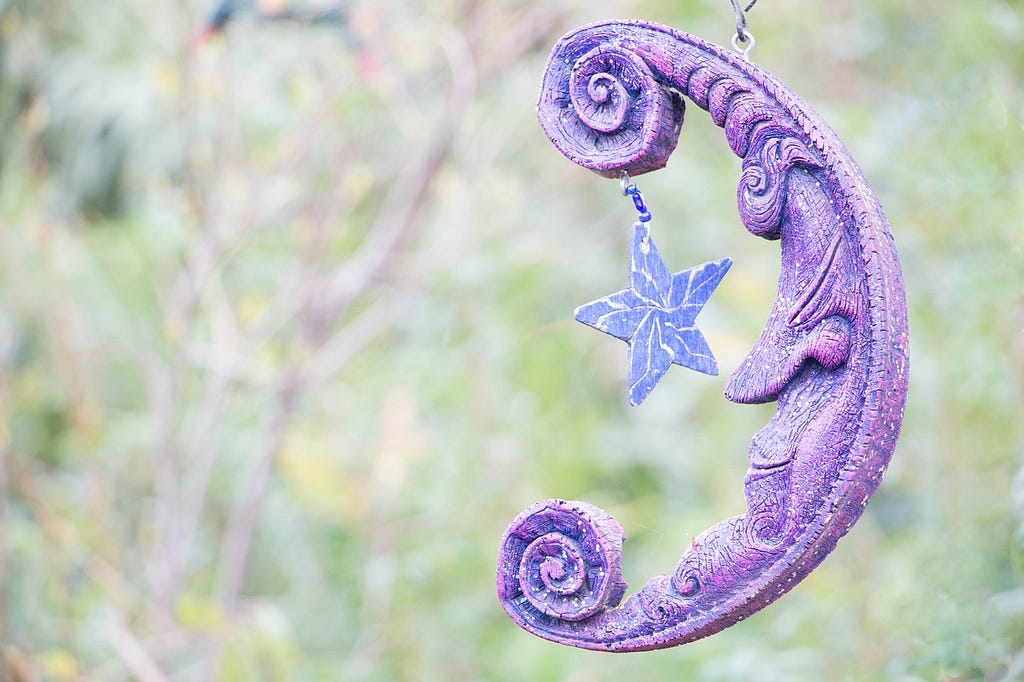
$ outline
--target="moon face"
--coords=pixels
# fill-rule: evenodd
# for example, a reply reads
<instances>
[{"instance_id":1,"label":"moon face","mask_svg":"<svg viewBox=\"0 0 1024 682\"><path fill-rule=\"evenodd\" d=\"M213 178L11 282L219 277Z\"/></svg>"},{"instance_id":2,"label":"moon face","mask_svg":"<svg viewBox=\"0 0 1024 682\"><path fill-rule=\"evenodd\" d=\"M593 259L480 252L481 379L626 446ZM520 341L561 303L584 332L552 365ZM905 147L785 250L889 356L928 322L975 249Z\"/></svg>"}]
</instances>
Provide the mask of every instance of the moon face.
<instances>
[{"instance_id":1,"label":"moon face","mask_svg":"<svg viewBox=\"0 0 1024 682\"><path fill-rule=\"evenodd\" d=\"M614 22L586 26L567 35L556 45L548 63L538 104L539 122L556 147L569 159L604 176L636 175L663 167L674 149L683 117L684 97L711 115L742 164L737 193L739 216L751 234L780 243L781 271L775 301L761 335L726 385L726 398L739 403L777 402L776 413L752 439L744 488L748 511L705 530L686 549L673 573L657 576L623 601L626 588L620 571L623 530L614 519L589 503L549 500L528 508L508 527L499 552L497 578L498 600L515 623L540 637L576 647L623 652L671 647L713 634L769 605L816 568L857 520L879 484L898 437L907 390L909 362L905 296L895 248L883 210L860 169L829 125L772 75L732 53L687 34L646 22Z\"/></svg>"}]
</instances>

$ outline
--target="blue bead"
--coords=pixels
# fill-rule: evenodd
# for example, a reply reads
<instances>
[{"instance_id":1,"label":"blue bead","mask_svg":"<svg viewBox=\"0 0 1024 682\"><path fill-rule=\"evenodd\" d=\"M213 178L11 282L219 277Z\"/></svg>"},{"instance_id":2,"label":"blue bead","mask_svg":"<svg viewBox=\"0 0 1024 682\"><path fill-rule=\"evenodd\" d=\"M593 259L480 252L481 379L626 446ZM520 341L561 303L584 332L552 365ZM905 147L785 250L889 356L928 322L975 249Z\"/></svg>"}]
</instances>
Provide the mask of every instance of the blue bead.
<instances>
[{"instance_id":1,"label":"blue bead","mask_svg":"<svg viewBox=\"0 0 1024 682\"><path fill-rule=\"evenodd\" d=\"M640 213L638 220L645 223L651 221L652 217L651 213L645 210Z\"/></svg>"}]
</instances>

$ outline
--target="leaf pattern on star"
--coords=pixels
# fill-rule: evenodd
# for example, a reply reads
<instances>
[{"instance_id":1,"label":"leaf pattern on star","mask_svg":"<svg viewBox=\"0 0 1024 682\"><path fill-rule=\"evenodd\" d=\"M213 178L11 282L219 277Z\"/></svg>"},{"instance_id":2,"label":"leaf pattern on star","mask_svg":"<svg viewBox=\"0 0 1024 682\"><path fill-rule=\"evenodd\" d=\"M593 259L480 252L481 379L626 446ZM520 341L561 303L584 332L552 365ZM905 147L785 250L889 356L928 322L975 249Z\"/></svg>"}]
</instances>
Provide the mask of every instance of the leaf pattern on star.
<instances>
[{"instance_id":1,"label":"leaf pattern on star","mask_svg":"<svg viewBox=\"0 0 1024 682\"><path fill-rule=\"evenodd\" d=\"M629 289L617 293L577 308L574 315L576 320L623 340L627 340L639 326L642 319L654 308Z\"/></svg>"},{"instance_id":2,"label":"leaf pattern on star","mask_svg":"<svg viewBox=\"0 0 1024 682\"><path fill-rule=\"evenodd\" d=\"M649 229L646 224L638 223L634 226L631 248L631 263L630 282L632 290L649 304L661 307L668 306L667 295L671 290L673 277L661 257L653 240L649 236Z\"/></svg>"},{"instance_id":3,"label":"leaf pattern on star","mask_svg":"<svg viewBox=\"0 0 1024 682\"><path fill-rule=\"evenodd\" d=\"M694 370L711 375L718 375L717 363L709 346L702 333L695 327L679 329L670 327L670 331L675 332L669 336L668 342L674 353L674 362Z\"/></svg>"},{"instance_id":4,"label":"leaf pattern on star","mask_svg":"<svg viewBox=\"0 0 1024 682\"><path fill-rule=\"evenodd\" d=\"M628 397L631 405L637 406L647 397L672 363L674 354L671 348L664 343L661 319L658 315L649 314L641 323L637 329L629 348L628 357L629 367L628 386Z\"/></svg>"}]
</instances>

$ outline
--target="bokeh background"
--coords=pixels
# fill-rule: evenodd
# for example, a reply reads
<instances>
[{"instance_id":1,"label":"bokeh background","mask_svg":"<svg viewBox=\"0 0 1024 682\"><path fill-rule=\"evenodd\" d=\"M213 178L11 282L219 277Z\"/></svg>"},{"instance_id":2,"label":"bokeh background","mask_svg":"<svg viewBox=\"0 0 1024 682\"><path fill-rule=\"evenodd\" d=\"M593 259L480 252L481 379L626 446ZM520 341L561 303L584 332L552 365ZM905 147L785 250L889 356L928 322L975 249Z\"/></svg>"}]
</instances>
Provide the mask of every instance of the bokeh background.
<instances>
[{"instance_id":1,"label":"bokeh background","mask_svg":"<svg viewBox=\"0 0 1024 682\"><path fill-rule=\"evenodd\" d=\"M516 629L494 599L494 562L502 530L521 509L549 496L587 500L615 514L627 531L623 569L633 588L673 567L686 542L716 521L741 512L747 444L773 408L731 405L721 396L724 382L756 338L774 297L778 246L747 235L735 214L738 163L705 113L693 106L669 168L641 179L663 256L677 270L729 254L736 264L699 319L723 370L719 378L673 370L642 408L630 409L624 398L624 346L572 321L575 306L624 286L632 209L614 183L571 165L546 141L533 117L537 89L547 52L561 33L595 19L640 17L667 23L726 45L734 23L726 0L353 0L330 22L266 21L244 11L219 34L196 40L214 0L0 0L0 678L7 680L818 680L1024 680L1024 228L1024 8L1014 0L762 0L750 13L755 60L775 72L832 123L861 163L887 209L905 269L912 330L912 381L902 437L882 487L857 526L813 575L770 609L709 639L671 650L618 657L555 646Z\"/></svg>"}]
</instances>

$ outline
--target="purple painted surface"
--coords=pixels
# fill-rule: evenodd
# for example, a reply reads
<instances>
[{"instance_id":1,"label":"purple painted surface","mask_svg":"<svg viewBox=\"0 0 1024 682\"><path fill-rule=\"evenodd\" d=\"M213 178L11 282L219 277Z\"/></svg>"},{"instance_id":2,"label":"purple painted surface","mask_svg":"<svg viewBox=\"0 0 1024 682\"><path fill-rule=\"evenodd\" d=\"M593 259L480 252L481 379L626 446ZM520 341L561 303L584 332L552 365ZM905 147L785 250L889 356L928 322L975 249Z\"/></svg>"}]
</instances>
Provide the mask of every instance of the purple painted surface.
<instances>
[{"instance_id":1,"label":"purple painted surface","mask_svg":"<svg viewBox=\"0 0 1024 682\"><path fill-rule=\"evenodd\" d=\"M516 624L541 637L572 646L622 652L670 647L711 635L767 606L809 574L854 524L878 486L897 439L905 402L909 367L906 310L901 272L884 212L858 166L829 125L773 76L729 51L673 29L642 22L615 22L586 26L567 35L555 47L544 76L537 114L547 135L567 158L610 178L624 170L633 176L663 167L674 148L683 118L683 96L709 113L742 163L738 192L739 216L752 234L781 242L781 271L776 299L759 339L726 385L726 397L739 403L777 402L776 413L751 441L745 487L747 512L706 529L685 551L673 573L652 578L640 591L626 598L620 568L623 531L615 520L589 503L555 500L539 503L520 514L505 532L498 559L497 588L500 602Z\"/></svg>"}]
</instances>

